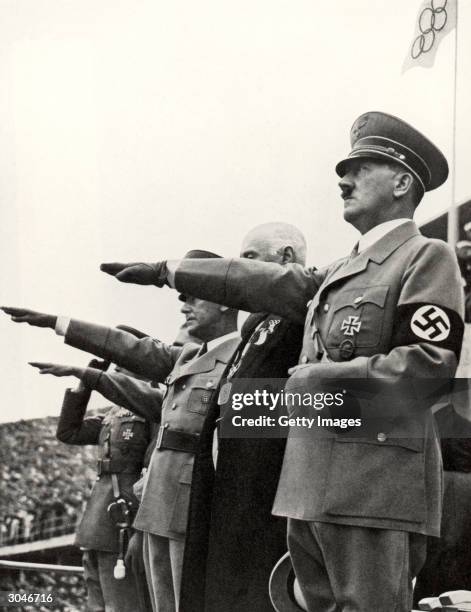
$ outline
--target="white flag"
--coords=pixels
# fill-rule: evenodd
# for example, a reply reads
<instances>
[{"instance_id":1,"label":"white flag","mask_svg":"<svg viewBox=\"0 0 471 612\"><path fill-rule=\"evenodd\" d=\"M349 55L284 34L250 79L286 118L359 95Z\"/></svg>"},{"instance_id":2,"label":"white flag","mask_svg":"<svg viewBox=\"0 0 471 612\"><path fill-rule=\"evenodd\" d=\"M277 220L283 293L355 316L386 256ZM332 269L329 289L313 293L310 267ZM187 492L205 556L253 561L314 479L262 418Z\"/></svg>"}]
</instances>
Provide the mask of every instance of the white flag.
<instances>
[{"instance_id":1,"label":"white flag","mask_svg":"<svg viewBox=\"0 0 471 612\"><path fill-rule=\"evenodd\" d=\"M409 49L402 68L402 72L407 70L416 66L429 67L433 65L438 47L442 39L457 26L457 0L425 0L420 7L416 21L414 33Z\"/></svg>"}]
</instances>

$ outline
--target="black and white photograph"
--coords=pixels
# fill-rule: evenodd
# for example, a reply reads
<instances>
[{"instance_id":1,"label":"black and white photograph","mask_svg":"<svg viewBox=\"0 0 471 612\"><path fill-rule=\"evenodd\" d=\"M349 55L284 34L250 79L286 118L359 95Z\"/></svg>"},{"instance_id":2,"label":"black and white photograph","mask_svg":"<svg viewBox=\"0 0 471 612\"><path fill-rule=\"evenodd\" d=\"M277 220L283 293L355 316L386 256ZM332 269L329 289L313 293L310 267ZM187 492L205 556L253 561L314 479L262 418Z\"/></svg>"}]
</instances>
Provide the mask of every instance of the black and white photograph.
<instances>
[{"instance_id":1,"label":"black and white photograph","mask_svg":"<svg viewBox=\"0 0 471 612\"><path fill-rule=\"evenodd\" d=\"M471 167L468 145L471 138L471 2L467 0L198 0L0 0L0 381L0 610L7 612L471 612Z\"/></svg>"}]
</instances>

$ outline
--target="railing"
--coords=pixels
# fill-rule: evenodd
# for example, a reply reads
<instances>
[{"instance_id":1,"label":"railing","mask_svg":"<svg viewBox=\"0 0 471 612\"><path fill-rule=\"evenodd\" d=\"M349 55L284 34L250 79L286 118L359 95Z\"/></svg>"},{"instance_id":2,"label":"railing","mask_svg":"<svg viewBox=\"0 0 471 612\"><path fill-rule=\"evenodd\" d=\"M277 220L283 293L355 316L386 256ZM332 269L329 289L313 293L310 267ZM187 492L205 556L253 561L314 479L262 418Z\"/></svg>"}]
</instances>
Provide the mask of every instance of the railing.
<instances>
[{"instance_id":1,"label":"railing","mask_svg":"<svg viewBox=\"0 0 471 612\"><path fill-rule=\"evenodd\" d=\"M32 525L31 529L26 528L24 521L18 516L18 523L5 525L6 530L0 533L0 547L42 540L46 540L55 537L74 533L77 529L80 520L80 516L71 516L64 514L65 515L54 516L45 518L41 521L37 521Z\"/></svg>"},{"instance_id":2,"label":"railing","mask_svg":"<svg viewBox=\"0 0 471 612\"><path fill-rule=\"evenodd\" d=\"M21 562L17 561L10 561L0 560L0 567L5 569L29 571L53 571L63 573L72 573L83 574L84 570L82 566L71 566L50 564Z\"/></svg>"}]
</instances>

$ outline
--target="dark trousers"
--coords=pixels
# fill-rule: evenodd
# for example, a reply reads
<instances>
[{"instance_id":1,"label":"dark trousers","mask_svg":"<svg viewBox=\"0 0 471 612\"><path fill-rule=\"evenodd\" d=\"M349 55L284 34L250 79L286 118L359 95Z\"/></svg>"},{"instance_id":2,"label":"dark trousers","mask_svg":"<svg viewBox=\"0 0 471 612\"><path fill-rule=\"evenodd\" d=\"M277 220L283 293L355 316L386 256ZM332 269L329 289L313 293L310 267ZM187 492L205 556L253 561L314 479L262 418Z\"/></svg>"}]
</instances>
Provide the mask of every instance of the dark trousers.
<instances>
[{"instance_id":1,"label":"dark trousers","mask_svg":"<svg viewBox=\"0 0 471 612\"><path fill-rule=\"evenodd\" d=\"M130 569L126 567L126 575L124 579L118 580L114 578L113 571L118 555L115 553L91 550L85 550L82 559L85 580L88 594L87 609L91 612L151 612L152 608L145 575L134 575Z\"/></svg>"},{"instance_id":2,"label":"dark trousers","mask_svg":"<svg viewBox=\"0 0 471 612\"><path fill-rule=\"evenodd\" d=\"M426 536L399 531L288 519L288 546L298 582L310 612L410 612L412 605L412 581L424 563L426 551Z\"/></svg>"}]
</instances>

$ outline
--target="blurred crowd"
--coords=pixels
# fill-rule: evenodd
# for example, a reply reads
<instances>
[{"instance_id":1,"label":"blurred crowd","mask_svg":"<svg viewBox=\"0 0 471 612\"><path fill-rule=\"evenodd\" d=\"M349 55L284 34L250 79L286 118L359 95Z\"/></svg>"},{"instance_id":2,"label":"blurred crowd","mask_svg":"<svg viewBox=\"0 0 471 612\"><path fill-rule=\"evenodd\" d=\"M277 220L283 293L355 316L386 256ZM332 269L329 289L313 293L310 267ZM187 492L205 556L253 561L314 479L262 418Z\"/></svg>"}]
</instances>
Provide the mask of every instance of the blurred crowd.
<instances>
[{"instance_id":1,"label":"blurred crowd","mask_svg":"<svg viewBox=\"0 0 471 612\"><path fill-rule=\"evenodd\" d=\"M16 593L25 592L36 592L46 595L50 594L54 598L53 603L46 603L42 606L38 604L28 604L20 605L14 609L23 612L74 612L85 609L86 595L86 587L82 577L75 574L64 574L56 572L9 572L2 576L1 585L2 590Z\"/></svg>"},{"instance_id":2,"label":"blurred crowd","mask_svg":"<svg viewBox=\"0 0 471 612\"><path fill-rule=\"evenodd\" d=\"M55 436L58 418L48 418L4 424L0 425L0 452L1 456L0 473L0 546L43 539L74 532L77 522L80 518L94 474L93 450L87 448L78 448L68 447L58 442Z\"/></svg>"}]
</instances>

